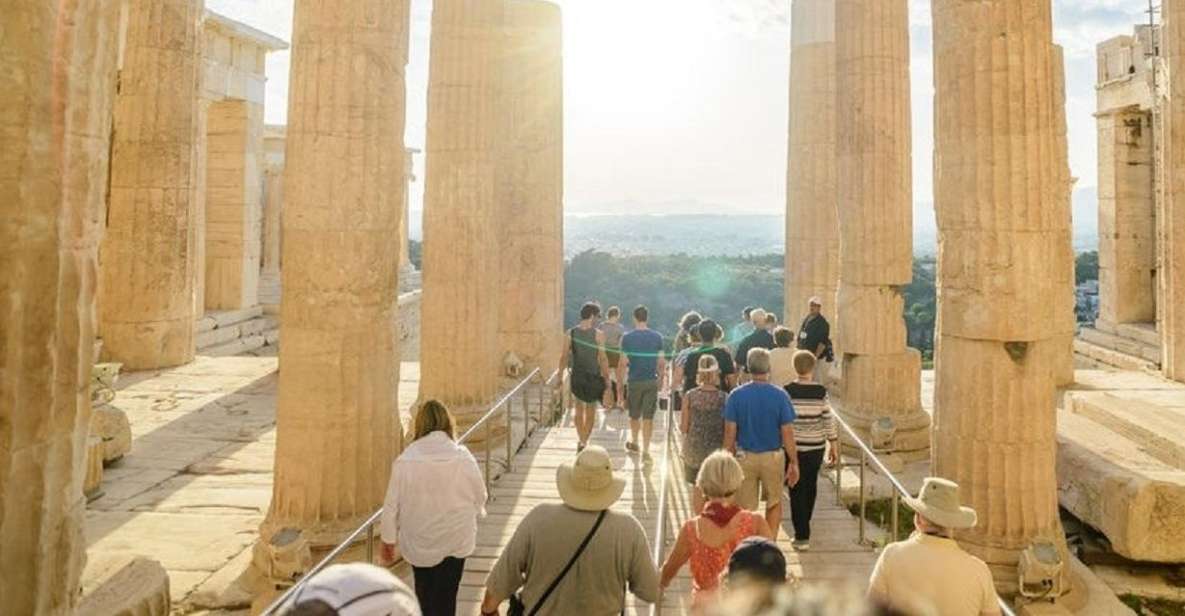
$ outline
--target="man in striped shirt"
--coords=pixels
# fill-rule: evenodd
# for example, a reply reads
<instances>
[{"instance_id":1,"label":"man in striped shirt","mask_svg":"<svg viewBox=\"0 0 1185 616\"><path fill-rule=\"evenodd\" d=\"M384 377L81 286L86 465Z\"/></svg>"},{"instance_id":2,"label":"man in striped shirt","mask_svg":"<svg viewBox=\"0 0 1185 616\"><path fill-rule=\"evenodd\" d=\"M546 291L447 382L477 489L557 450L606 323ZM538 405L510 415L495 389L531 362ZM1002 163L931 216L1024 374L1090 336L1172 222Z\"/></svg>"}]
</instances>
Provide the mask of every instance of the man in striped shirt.
<instances>
[{"instance_id":1,"label":"man in striped shirt","mask_svg":"<svg viewBox=\"0 0 1185 616\"><path fill-rule=\"evenodd\" d=\"M829 463L833 464L838 461L838 437L837 426L829 402L826 388L813 380L817 359L811 351L798 351L793 357L793 366L798 378L784 387L798 415L793 423L797 449L797 458L801 476L797 484L790 487L791 517L795 532L793 547L798 551L809 550L811 533L810 524L816 500L818 478L825 454Z\"/></svg>"}]
</instances>

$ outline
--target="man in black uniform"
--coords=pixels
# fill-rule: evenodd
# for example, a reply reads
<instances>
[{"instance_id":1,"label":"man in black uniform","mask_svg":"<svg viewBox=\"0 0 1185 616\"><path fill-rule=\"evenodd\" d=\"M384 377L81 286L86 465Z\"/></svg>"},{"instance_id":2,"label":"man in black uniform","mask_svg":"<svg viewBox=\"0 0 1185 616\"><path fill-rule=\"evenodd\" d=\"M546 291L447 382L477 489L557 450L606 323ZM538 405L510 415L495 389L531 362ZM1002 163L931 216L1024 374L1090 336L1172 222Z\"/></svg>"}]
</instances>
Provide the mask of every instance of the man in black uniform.
<instances>
[{"instance_id":1,"label":"man in black uniform","mask_svg":"<svg viewBox=\"0 0 1185 616\"><path fill-rule=\"evenodd\" d=\"M830 326L825 317L821 314L822 300L817 296L809 298L809 313L802 323L799 330L797 344L797 349L811 351L819 360L830 362L834 360L832 345L830 338Z\"/></svg>"}]
</instances>

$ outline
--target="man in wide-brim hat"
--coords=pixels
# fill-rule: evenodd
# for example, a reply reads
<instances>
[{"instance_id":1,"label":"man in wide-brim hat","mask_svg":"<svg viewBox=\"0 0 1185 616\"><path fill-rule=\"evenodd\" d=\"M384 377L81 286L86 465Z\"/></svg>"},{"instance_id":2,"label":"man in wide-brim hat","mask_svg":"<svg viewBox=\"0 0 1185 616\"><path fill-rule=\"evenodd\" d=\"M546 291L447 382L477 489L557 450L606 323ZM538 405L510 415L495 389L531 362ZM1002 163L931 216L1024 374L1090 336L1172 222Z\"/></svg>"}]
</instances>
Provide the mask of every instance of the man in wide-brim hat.
<instances>
[{"instance_id":1,"label":"man in wide-brim hat","mask_svg":"<svg viewBox=\"0 0 1185 616\"><path fill-rule=\"evenodd\" d=\"M974 528L978 522L974 509L962 505L958 484L945 479L932 477L925 480L917 498L905 498L906 504L915 511L914 519L916 531L908 540L887 545L881 554L870 579L869 597L906 614L945 616L981 616L1001 614L990 570L982 560L962 550L953 538L953 531Z\"/></svg>"},{"instance_id":2,"label":"man in wide-brim hat","mask_svg":"<svg viewBox=\"0 0 1185 616\"><path fill-rule=\"evenodd\" d=\"M624 609L626 587L642 601L655 602L659 593L657 572L642 525L631 514L608 510L624 492L625 481L615 474L610 457L604 448L589 444L572 461L558 465L556 480L560 503L543 503L532 509L518 526L487 578L485 597L481 607L483 615L497 614L499 605L517 592L528 615L538 606L538 616L580 613L599 616L618 614ZM547 593L570 562L571 566L551 592ZM579 547L588 540L582 552Z\"/></svg>"}]
</instances>

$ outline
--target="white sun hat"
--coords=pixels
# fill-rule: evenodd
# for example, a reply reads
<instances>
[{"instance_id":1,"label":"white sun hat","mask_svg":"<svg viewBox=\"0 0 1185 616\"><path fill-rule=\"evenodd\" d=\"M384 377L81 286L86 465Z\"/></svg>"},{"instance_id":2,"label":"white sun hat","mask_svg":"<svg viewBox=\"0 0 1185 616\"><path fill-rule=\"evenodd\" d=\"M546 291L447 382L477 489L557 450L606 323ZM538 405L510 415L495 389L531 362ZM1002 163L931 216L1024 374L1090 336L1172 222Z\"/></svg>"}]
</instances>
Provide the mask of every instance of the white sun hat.
<instances>
[{"instance_id":1,"label":"white sun hat","mask_svg":"<svg viewBox=\"0 0 1185 616\"><path fill-rule=\"evenodd\" d=\"M917 498L905 497L904 501L908 506L928 521L945 528L957 530L973 528L977 523L977 514L974 509L961 505L959 485L952 481L935 477L930 477L925 479Z\"/></svg>"},{"instance_id":2,"label":"white sun hat","mask_svg":"<svg viewBox=\"0 0 1185 616\"><path fill-rule=\"evenodd\" d=\"M388 570L366 563L333 564L313 576L287 603L282 613L286 613L296 606L312 601L321 601L336 611L339 616L422 616L416 597L408 587Z\"/></svg>"},{"instance_id":3,"label":"white sun hat","mask_svg":"<svg viewBox=\"0 0 1185 616\"><path fill-rule=\"evenodd\" d=\"M557 470L557 486L562 501L571 508L583 511L599 511L606 510L619 499L625 488L625 480L615 476L609 454L603 447L592 445L587 447L576 456L574 463L562 463Z\"/></svg>"}]
</instances>

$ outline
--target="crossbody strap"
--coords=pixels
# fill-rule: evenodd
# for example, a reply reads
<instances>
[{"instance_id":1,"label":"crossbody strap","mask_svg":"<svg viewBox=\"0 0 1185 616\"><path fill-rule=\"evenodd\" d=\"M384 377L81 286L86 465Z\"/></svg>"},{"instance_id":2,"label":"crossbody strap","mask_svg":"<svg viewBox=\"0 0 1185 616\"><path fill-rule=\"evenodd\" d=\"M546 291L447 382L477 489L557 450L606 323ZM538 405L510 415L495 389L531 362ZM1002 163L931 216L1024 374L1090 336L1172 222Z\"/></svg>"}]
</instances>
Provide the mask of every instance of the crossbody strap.
<instances>
[{"instance_id":1,"label":"crossbody strap","mask_svg":"<svg viewBox=\"0 0 1185 616\"><path fill-rule=\"evenodd\" d=\"M597 531L608 511L603 509L598 516L592 528L586 536L580 546L564 568L546 590L535 606L529 613L530 616L534 616L561 582L586 548Z\"/></svg>"}]
</instances>

